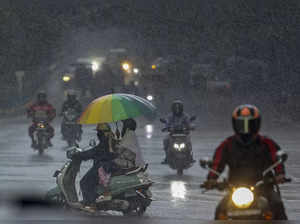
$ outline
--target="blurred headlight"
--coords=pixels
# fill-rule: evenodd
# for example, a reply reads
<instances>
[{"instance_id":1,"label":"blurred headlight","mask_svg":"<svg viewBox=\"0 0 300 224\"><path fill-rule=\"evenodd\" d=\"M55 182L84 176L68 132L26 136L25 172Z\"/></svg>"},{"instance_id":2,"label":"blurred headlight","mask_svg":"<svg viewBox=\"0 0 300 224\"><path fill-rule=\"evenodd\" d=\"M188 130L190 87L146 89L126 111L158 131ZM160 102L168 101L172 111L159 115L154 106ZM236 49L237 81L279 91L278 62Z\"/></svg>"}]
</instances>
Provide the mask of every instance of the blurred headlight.
<instances>
[{"instance_id":1,"label":"blurred headlight","mask_svg":"<svg viewBox=\"0 0 300 224\"><path fill-rule=\"evenodd\" d=\"M139 73L139 69L138 68L134 68L133 70L134 74L138 74Z\"/></svg>"},{"instance_id":2,"label":"blurred headlight","mask_svg":"<svg viewBox=\"0 0 300 224\"><path fill-rule=\"evenodd\" d=\"M93 61L92 64L92 69L95 73L96 72L99 70L99 63L95 61Z\"/></svg>"},{"instance_id":3,"label":"blurred headlight","mask_svg":"<svg viewBox=\"0 0 300 224\"><path fill-rule=\"evenodd\" d=\"M146 97L148 101L152 101L153 100L153 96L151 95L149 95Z\"/></svg>"},{"instance_id":4,"label":"blurred headlight","mask_svg":"<svg viewBox=\"0 0 300 224\"><path fill-rule=\"evenodd\" d=\"M122 64L123 71L124 70L128 72L129 71L131 66L130 65L129 63L125 62Z\"/></svg>"},{"instance_id":5,"label":"blurred headlight","mask_svg":"<svg viewBox=\"0 0 300 224\"><path fill-rule=\"evenodd\" d=\"M63 76L62 80L65 82L69 82L71 79L71 77L67 75Z\"/></svg>"}]
</instances>

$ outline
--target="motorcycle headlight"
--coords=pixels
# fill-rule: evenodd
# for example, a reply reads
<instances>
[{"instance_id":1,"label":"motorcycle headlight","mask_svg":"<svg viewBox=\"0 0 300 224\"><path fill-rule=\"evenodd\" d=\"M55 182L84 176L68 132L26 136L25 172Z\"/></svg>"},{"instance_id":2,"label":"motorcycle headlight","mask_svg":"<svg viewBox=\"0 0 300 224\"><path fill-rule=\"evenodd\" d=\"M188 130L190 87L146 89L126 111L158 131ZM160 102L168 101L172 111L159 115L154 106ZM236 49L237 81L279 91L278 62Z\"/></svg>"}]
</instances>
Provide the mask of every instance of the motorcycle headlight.
<instances>
[{"instance_id":1,"label":"motorcycle headlight","mask_svg":"<svg viewBox=\"0 0 300 224\"><path fill-rule=\"evenodd\" d=\"M176 149L179 149L180 148L179 144L175 143L174 143L173 147Z\"/></svg>"},{"instance_id":2,"label":"motorcycle headlight","mask_svg":"<svg viewBox=\"0 0 300 224\"><path fill-rule=\"evenodd\" d=\"M62 78L63 81L65 82L69 82L71 79L72 78L68 75L64 75Z\"/></svg>"},{"instance_id":3,"label":"motorcycle headlight","mask_svg":"<svg viewBox=\"0 0 300 224\"><path fill-rule=\"evenodd\" d=\"M181 143L180 146L181 149L184 149L186 145L184 144L186 143Z\"/></svg>"},{"instance_id":4,"label":"motorcycle headlight","mask_svg":"<svg viewBox=\"0 0 300 224\"><path fill-rule=\"evenodd\" d=\"M239 208L247 208L252 204L254 200L254 196L253 192L249 189L245 187L241 187L234 190L234 191L232 195L232 200L235 206Z\"/></svg>"},{"instance_id":5,"label":"motorcycle headlight","mask_svg":"<svg viewBox=\"0 0 300 224\"><path fill-rule=\"evenodd\" d=\"M39 128L44 128L45 127L44 124L40 123L38 125Z\"/></svg>"}]
</instances>

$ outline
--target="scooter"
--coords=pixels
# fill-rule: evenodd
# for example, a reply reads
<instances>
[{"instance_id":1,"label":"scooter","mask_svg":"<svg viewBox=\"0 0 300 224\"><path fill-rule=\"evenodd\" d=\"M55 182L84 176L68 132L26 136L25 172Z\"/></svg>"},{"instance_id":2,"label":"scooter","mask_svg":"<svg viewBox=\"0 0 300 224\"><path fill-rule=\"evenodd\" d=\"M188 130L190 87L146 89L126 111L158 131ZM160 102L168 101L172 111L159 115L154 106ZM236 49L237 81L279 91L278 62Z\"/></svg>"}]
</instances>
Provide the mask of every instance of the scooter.
<instances>
[{"instance_id":1,"label":"scooter","mask_svg":"<svg viewBox=\"0 0 300 224\"><path fill-rule=\"evenodd\" d=\"M70 108L63 113L62 130L63 137L67 142L69 147L76 146L79 141L81 140L81 136L82 132L81 133L81 128L80 124L77 123L78 114L74 109Z\"/></svg>"},{"instance_id":2,"label":"scooter","mask_svg":"<svg viewBox=\"0 0 300 224\"><path fill-rule=\"evenodd\" d=\"M96 213L98 212L110 210L119 211L126 215L130 215L135 214L139 216L143 215L152 201L152 194L149 187L154 183L149 178L146 172L147 168L147 164L143 167L137 167L133 170L125 171L123 175L111 177L108 187L112 196L112 200L106 201L100 201L96 200ZM77 159L72 159L74 154L82 152L82 148L74 147L67 152L67 157L69 159L61 169L56 171L53 176L56 178L57 186L49 191L48 191L45 199L58 204L65 208L73 209L82 211L80 206L78 206L79 199L75 186L75 180L81 164L81 161ZM105 189L100 184L97 188L97 198L103 194ZM95 213L93 210L88 213Z\"/></svg>"},{"instance_id":3,"label":"scooter","mask_svg":"<svg viewBox=\"0 0 300 224\"><path fill-rule=\"evenodd\" d=\"M272 213L268 200L264 197L262 193L265 185L271 185L275 186L276 193L280 196L280 192L278 184L277 184L273 175L267 175L277 166L281 163L284 163L287 159L287 154L282 151L278 151L277 155L278 161L272 165L263 172L263 176L262 180L258 181L255 185L251 186L241 183L237 185L230 184L225 178L222 182L217 182L216 185L208 189L206 184L201 184L200 187L207 190L214 189L221 191L228 190L227 195L223 198L226 200L225 207L221 208L214 218L217 220L271 220L274 218L275 214ZM211 168L212 166L212 162L206 158L199 161L201 167L209 170L218 176L221 174ZM285 178L284 182L291 182L291 178Z\"/></svg>"},{"instance_id":4,"label":"scooter","mask_svg":"<svg viewBox=\"0 0 300 224\"><path fill-rule=\"evenodd\" d=\"M171 169L173 169L177 170L177 175L182 176L183 174L183 170L192 167L195 161L193 159L192 146L191 141L190 141L188 132L192 130L194 130L194 127L189 130L184 129L182 126L177 126L175 127L166 127L162 129L162 132L169 132L169 143L167 151L167 163ZM194 116L190 118L191 122L195 120L197 118ZM164 119L160 119L161 122L167 124L167 121Z\"/></svg>"}]
</instances>

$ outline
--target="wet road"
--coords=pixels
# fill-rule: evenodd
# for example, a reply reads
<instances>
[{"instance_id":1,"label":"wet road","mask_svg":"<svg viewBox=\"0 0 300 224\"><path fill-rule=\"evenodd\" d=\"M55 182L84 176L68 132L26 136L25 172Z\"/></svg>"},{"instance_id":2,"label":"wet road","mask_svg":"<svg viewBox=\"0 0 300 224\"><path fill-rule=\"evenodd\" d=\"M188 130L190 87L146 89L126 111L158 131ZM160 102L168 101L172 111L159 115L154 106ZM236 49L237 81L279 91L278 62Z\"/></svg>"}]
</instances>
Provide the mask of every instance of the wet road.
<instances>
[{"instance_id":1,"label":"wet road","mask_svg":"<svg viewBox=\"0 0 300 224\"><path fill-rule=\"evenodd\" d=\"M176 176L176 171L172 170L167 166L160 163L164 155L162 148L162 142L164 135L160 131L161 125L155 124L151 134L149 128L140 127L137 133L141 144L144 157L149 166L149 174L156 183L152 188L153 195L156 200L152 204L148 209L143 219L147 223L170 223L185 221L192 223L198 223L201 219L205 223L213 218L214 209L223 194L213 191L202 194L199 185L206 177L207 171L202 169L196 164L184 173L184 176L180 177ZM13 119L0 120L1 129L0 136L0 184L1 196L18 193L26 193L31 192L43 194L55 185L55 180L52 176L53 172L62 166L66 160L65 156L66 142L62 141L59 128L60 124L58 118L54 124L56 132L53 142L54 147L49 150L42 156L40 156L30 148L30 143L27 133L27 128L30 122L23 117ZM277 125L277 126L263 130L263 133L268 133L268 136L273 137L289 154L289 158L286 165L288 174L293 178L293 183L287 184L281 187L284 201L288 215L291 220L300 220L300 165L299 161L300 157L300 152L299 148L300 142L299 133L300 127L295 126L291 127ZM195 159L205 156L211 156L216 147L224 137L231 134L231 129L214 125L209 127L205 126L200 127L193 133L192 138ZM84 127L83 141L80 146L87 146L89 139L96 137L93 126ZM81 178L84 174L84 170L92 163L86 162L84 168L80 173ZM0 220L7 216L3 209L0 213Z\"/></svg>"}]
</instances>

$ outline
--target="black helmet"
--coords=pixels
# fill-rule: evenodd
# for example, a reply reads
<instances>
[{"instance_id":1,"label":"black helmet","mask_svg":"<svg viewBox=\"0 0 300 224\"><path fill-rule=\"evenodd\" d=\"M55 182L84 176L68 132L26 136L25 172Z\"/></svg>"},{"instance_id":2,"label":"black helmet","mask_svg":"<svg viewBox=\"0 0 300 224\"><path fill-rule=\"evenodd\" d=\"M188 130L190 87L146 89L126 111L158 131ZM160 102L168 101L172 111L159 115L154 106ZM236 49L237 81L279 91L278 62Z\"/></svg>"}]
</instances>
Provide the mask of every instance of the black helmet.
<instances>
[{"instance_id":1,"label":"black helmet","mask_svg":"<svg viewBox=\"0 0 300 224\"><path fill-rule=\"evenodd\" d=\"M182 101L178 100L174 100L176 101L173 101L171 108L172 111L175 116L179 116L182 115L184 107L183 108L183 104Z\"/></svg>"},{"instance_id":2,"label":"black helmet","mask_svg":"<svg viewBox=\"0 0 300 224\"><path fill-rule=\"evenodd\" d=\"M43 103L47 101L47 93L46 95L45 91L40 91L39 93L38 91L37 98L38 102L42 102Z\"/></svg>"},{"instance_id":3,"label":"black helmet","mask_svg":"<svg viewBox=\"0 0 300 224\"><path fill-rule=\"evenodd\" d=\"M121 121L123 122L123 127L121 135L123 138L125 134L127 129L134 131L136 130L137 124L135 120L131 118Z\"/></svg>"},{"instance_id":4,"label":"black helmet","mask_svg":"<svg viewBox=\"0 0 300 224\"><path fill-rule=\"evenodd\" d=\"M261 116L259 111L257 107L253 105L240 105L233 111L232 118L232 122L233 128L236 134L240 135L244 140L249 139L256 135L259 132L261 120Z\"/></svg>"}]
</instances>

